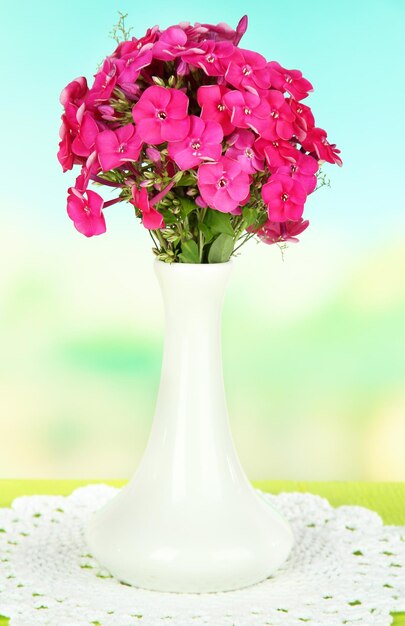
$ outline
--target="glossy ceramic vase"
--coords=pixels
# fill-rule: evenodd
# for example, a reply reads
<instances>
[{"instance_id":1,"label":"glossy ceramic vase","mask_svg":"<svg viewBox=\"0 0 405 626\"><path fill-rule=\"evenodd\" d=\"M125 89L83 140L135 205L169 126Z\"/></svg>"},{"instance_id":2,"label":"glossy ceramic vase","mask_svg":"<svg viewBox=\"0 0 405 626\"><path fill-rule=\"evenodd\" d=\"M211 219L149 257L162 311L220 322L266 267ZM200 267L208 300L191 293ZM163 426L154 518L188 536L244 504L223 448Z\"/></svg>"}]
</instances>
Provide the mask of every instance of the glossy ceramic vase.
<instances>
[{"instance_id":1,"label":"glossy ceramic vase","mask_svg":"<svg viewBox=\"0 0 405 626\"><path fill-rule=\"evenodd\" d=\"M289 525L250 484L239 462L230 431L223 380L221 350L221 311L226 285L233 266L232 262L217 264L167 264L156 260L155 269L163 295L166 317L166 334L159 392L151 434L142 462L134 477L124 489L91 518L86 530L87 541L91 552L114 576L125 583L151 590L175 592L214 592L238 589L261 581L273 574L286 559L292 546L293 538Z\"/></svg>"}]
</instances>

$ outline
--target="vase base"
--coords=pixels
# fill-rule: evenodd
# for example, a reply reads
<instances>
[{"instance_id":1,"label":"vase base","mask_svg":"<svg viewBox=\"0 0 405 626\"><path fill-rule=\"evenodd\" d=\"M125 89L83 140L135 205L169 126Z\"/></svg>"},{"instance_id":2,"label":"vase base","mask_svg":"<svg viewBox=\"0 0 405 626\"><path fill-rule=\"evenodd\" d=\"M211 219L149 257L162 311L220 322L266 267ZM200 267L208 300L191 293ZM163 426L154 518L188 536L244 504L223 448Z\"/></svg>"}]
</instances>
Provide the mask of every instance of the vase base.
<instances>
[{"instance_id":1,"label":"vase base","mask_svg":"<svg viewBox=\"0 0 405 626\"><path fill-rule=\"evenodd\" d=\"M195 506L188 510L180 509L174 514L173 508L165 512L163 502L157 517L148 515L147 501L133 508L133 495L127 487L102 509L93 515L86 528L86 537L91 553L114 577L128 585L152 591L179 593L216 593L236 590L262 582L275 573L288 557L293 544L293 536L289 524L271 506L262 495L251 488L244 493L244 502L239 501L237 510L229 500L223 508L202 507L197 511Z\"/></svg>"},{"instance_id":2,"label":"vase base","mask_svg":"<svg viewBox=\"0 0 405 626\"><path fill-rule=\"evenodd\" d=\"M213 589L211 584L205 589L198 585L198 590L181 588L181 590L177 588L173 589L170 585L169 588L163 588L160 584L158 587L154 586L148 586L145 584L140 584L132 583L126 580L122 580L118 579L121 584L138 589L160 593L183 594L199 595L200 594L212 594L232 592L248 588L264 582L273 575L269 574L264 577L259 578L243 584L237 582L234 586L226 585L225 587L222 585Z\"/></svg>"}]
</instances>

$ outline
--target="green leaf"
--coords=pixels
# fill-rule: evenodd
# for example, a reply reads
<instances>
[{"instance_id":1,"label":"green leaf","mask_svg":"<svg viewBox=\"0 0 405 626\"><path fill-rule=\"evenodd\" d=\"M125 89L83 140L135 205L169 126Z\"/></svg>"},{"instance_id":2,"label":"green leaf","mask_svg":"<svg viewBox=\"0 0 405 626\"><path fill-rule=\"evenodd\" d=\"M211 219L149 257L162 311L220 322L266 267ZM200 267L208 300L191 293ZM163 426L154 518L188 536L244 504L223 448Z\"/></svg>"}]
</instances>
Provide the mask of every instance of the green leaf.
<instances>
[{"instance_id":1,"label":"green leaf","mask_svg":"<svg viewBox=\"0 0 405 626\"><path fill-rule=\"evenodd\" d=\"M206 244L211 242L213 238L213 234L210 228L204 223L199 223L199 228L203 234L205 243Z\"/></svg>"},{"instance_id":2,"label":"green leaf","mask_svg":"<svg viewBox=\"0 0 405 626\"><path fill-rule=\"evenodd\" d=\"M246 227L249 227L256 223L256 222L258 218L258 212L256 209L252 208L246 208L242 209L243 217L246 223Z\"/></svg>"},{"instance_id":3,"label":"green leaf","mask_svg":"<svg viewBox=\"0 0 405 626\"><path fill-rule=\"evenodd\" d=\"M207 224L214 234L224 233L232 237L234 236L234 232L233 228L231 224L231 219L229 213L223 213L219 211L215 210L208 210L204 222Z\"/></svg>"},{"instance_id":4,"label":"green leaf","mask_svg":"<svg viewBox=\"0 0 405 626\"><path fill-rule=\"evenodd\" d=\"M199 252L197 244L194 240L190 240L182 243L182 251L179 257L182 263L200 263L199 256Z\"/></svg>"},{"instance_id":5,"label":"green leaf","mask_svg":"<svg viewBox=\"0 0 405 626\"><path fill-rule=\"evenodd\" d=\"M176 187L191 186L195 185L196 181L196 178L190 175L183 175L180 179L176 184Z\"/></svg>"},{"instance_id":6,"label":"green leaf","mask_svg":"<svg viewBox=\"0 0 405 626\"><path fill-rule=\"evenodd\" d=\"M215 239L210 248L208 255L208 263L222 263L228 261L233 251L234 245L234 239L232 236L222 233Z\"/></svg>"},{"instance_id":7,"label":"green leaf","mask_svg":"<svg viewBox=\"0 0 405 626\"><path fill-rule=\"evenodd\" d=\"M181 210L180 208L182 219L186 218L189 214L197 208L197 206L194 201L187 197L180 197L178 198L181 204Z\"/></svg>"},{"instance_id":8,"label":"green leaf","mask_svg":"<svg viewBox=\"0 0 405 626\"><path fill-rule=\"evenodd\" d=\"M178 222L178 217L171 212L170 210L162 208L158 205L158 207L156 207L162 215L164 219L164 221L166 225L170 225L174 224Z\"/></svg>"}]
</instances>

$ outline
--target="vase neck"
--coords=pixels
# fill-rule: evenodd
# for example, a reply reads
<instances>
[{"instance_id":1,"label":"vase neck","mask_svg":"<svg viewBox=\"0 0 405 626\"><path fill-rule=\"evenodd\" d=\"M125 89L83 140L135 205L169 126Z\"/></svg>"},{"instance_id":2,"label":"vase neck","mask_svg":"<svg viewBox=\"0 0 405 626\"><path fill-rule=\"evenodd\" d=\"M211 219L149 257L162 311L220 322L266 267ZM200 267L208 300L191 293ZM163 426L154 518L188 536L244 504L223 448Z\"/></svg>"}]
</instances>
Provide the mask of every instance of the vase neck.
<instances>
[{"instance_id":1,"label":"vase neck","mask_svg":"<svg viewBox=\"0 0 405 626\"><path fill-rule=\"evenodd\" d=\"M208 407L211 397L216 404L225 405L222 367L221 344L221 314L226 285L232 268L232 264L200 265L185 264L171 265L156 262L155 269L161 288L164 302L166 323L164 353L162 366L160 390L157 408L157 413L163 412L167 418L181 420L184 412L189 423L201 420L207 420L216 412L213 407Z\"/></svg>"},{"instance_id":2,"label":"vase neck","mask_svg":"<svg viewBox=\"0 0 405 626\"><path fill-rule=\"evenodd\" d=\"M166 332L169 333L178 326L185 332L185 325L189 328L195 326L202 328L210 327L220 319L225 290L232 268L232 263L210 264L174 264L170 265L160 262L155 262L155 270L161 289L164 302L166 321Z\"/></svg>"},{"instance_id":3,"label":"vase neck","mask_svg":"<svg viewBox=\"0 0 405 626\"><path fill-rule=\"evenodd\" d=\"M231 263L212 265L167 265L156 262L155 269L162 291L165 306L166 324L164 351L159 392L151 434L141 470L151 476L158 476L164 485L165 489L179 497L195 489L197 493L209 489L219 497L225 481L231 481L240 470L229 427L223 379L221 349L221 311L226 286L232 267Z\"/></svg>"}]
</instances>

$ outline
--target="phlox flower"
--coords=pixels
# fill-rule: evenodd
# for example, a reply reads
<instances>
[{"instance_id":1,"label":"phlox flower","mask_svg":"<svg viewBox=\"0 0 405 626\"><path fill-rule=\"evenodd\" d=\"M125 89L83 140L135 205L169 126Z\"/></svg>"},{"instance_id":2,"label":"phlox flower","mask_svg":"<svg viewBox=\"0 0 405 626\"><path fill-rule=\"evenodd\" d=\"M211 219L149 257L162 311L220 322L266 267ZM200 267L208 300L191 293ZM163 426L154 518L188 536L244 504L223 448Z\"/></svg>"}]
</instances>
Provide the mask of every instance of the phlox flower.
<instances>
[{"instance_id":1,"label":"phlox flower","mask_svg":"<svg viewBox=\"0 0 405 626\"><path fill-rule=\"evenodd\" d=\"M194 46L188 43L187 35L181 27L177 26L172 26L162 32L158 40L154 43L153 50L153 57L162 60L169 61L181 56L183 59L185 54L195 54L203 51L196 45Z\"/></svg>"},{"instance_id":2,"label":"phlox flower","mask_svg":"<svg viewBox=\"0 0 405 626\"><path fill-rule=\"evenodd\" d=\"M138 39L133 37L129 40L120 42L114 52L111 56L111 58L121 58L136 51L143 51L152 47L153 44L156 40L158 35L159 27L155 26L148 29L144 36Z\"/></svg>"},{"instance_id":3,"label":"phlox flower","mask_svg":"<svg viewBox=\"0 0 405 626\"><path fill-rule=\"evenodd\" d=\"M232 55L235 49L232 43L228 41L221 41L207 40L199 44L200 52L198 53L187 53L187 63L190 65L201 68L208 76L223 76L229 64Z\"/></svg>"},{"instance_id":4,"label":"phlox flower","mask_svg":"<svg viewBox=\"0 0 405 626\"><path fill-rule=\"evenodd\" d=\"M301 234L309 226L309 221L301 219L296 221L288 220L285 222L275 222L268 219L257 232L258 237L266 244L273 244L287 242L295 243L299 241L297 235Z\"/></svg>"},{"instance_id":5,"label":"phlox flower","mask_svg":"<svg viewBox=\"0 0 405 626\"><path fill-rule=\"evenodd\" d=\"M242 92L237 90L232 90L224 95L223 99L225 104L231 111L231 121L233 125L239 128L250 128L259 134L267 127L268 119L270 112L270 108L268 102L257 95L246 91Z\"/></svg>"},{"instance_id":6,"label":"phlox flower","mask_svg":"<svg viewBox=\"0 0 405 626\"><path fill-rule=\"evenodd\" d=\"M183 141L169 142L168 147L169 156L173 159L181 170L186 170L195 167L205 160L210 160L215 161L221 157L223 133L221 125L217 122L213 121L206 121L194 115L190 117L190 126L188 134Z\"/></svg>"},{"instance_id":7,"label":"phlox flower","mask_svg":"<svg viewBox=\"0 0 405 626\"><path fill-rule=\"evenodd\" d=\"M222 85L208 85L206 86L201 86L197 92L197 99L201 109L201 119L217 121L221 125L225 136L226 135L232 132L235 127L231 121L231 111L224 102L224 96L231 91Z\"/></svg>"},{"instance_id":8,"label":"phlox flower","mask_svg":"<svg viewBox=\"0 0 405 626\"><path fill-rule=\"evenodd\" d=\"M261 136L272 141L280 139L287 140L291 139L294 133L294 128L293 123L295 118L294 114L280 91L272 89L268 92L266 99L270 108L269 116L266 125L262 128Z\"/></svg>"},{"instance_id":9,"label":"phlox flower","mask_svg":"<svg viewBox=\"0 0 405 626\"><path fill-rule=\"evenodd\" d=\"M275 222L284 222L288 220L299 220L302 216L307 193L301 183L288 176L275 174L262 188L262 198L268 208L268 213L269 219Z\"/></svg>"},{"instance_id":10,"label":"phlox flower","mask_svg":"<svg viewBox=\"0 0 405 626\"><path fill-rule=\"evenodd\" d=\"M239 89L245 89L257 94L257 89L267 89L270 85L269 72L267 68L267 62L265 58L258 53L249 50L235 49L235 52L229 64L225 77L228 83Z\"/></svg>"},{"instance_id":11,"label":"phlox flower","mask_svg":"<svg viewBox=\"0 0 405 626\"><path fill-rule=\"evenodd\" d=\"M90 190L82 192L72 186L68 191L67 212L70 218L74 223L75 228L87 237L103 234L106 230L105 218L102 212L104 202L100 195Z\"/></svg>"},{"instance_id":12,"label":"phlox flower","mask_svg":"<svg viewBox=\"0 0 405 626\"><path fill-rule=\"evenodd\" d=\"M335 163L340 166L342 165L342 161L339 155L340 154L340 150L336 148L336 144L330 144L328 140L326 131L320 128L313 128L307 131L305 139L301 142L304 149L309 151L315 153L318 159L324 161L331 163Z\"/></svg>"},{"instance_id":13,"label":"phlox flower","mask_svg":"<svg viewBox=\"0 0 405 626\"><path fill-rule=\"evenodd\" d=\"M83 103L85 96L88 92L88 88L87 81L85 77L78 77L69 83L62 91L60 95L60 103L66 108L69 103L79 106Z\"/></svg>"},{"instance_id":14,"label":"phlox flower","mask_svg":"<svg viewBox=\"0 0 405 626\"><path fill-rule=\"evenodd\" d=\"M313 91L312 85L308 80L303 77L302 73L298 70L290 70L283 68L277 61L270 61L267 66L269 71L271 86L283 92L287 92L297 100L302 100L308 96L309 92Z\"/></svg>"},{"instance_id":15,"label":"phlox flower","mask_svg":"<svg viewBox=\"0 0 405 626\"><path fill-rule=\"evenodd\" d=\"M299 153L299 150L289 141L278 139L280 140L270 141L260 138L255 141L255 148L259 154L265 157L268 166L272 174L278 167L295 163Z\"/></svg>"},{"instance_id":16,"label":"phlox flower","mask_svg":"<svg viewBox=\"0 0 405 626\"><path fill-rule=\"evenodd\" d=\"M195 201L196 205L200 208L207 208L207 206L206 202L202 199L203 198L199 195L195 197Z\"/></svg>"},{"instance_id":17,"label":"phlox flower","mask_svg":"<svg viewBox=\"0 0 405 626\"><path fill-rule=\"evenodd\" d=\"M210 207L219 211L231 213L236 211L239 205L243 203L249 194L250 184L250 179L248 174L244 172L238 162L223 155L217 163L204 163L199 166L198 173L198 187L203 201Z\"/></svg>"},{"instance_id":18,"label":"phlox flower","mask_svg":"<svg viewBox=\"0 0 405 626\"><path fill-rule=\"evenodd\" d=\"M143 37L120 42L96 72L90 89L85 77L81 76L71 81L59 95L63 110L57 158L64 172L79 164L81 169L74 186L69 188L67 211L77 230L89 237L106 231L103 212L111 205L130 201L146 229L160 230L157 254L174 242L172 261L180 261L183 242L189 239L200 242L199 229L205 230L196 216L195 210L209 208L241 217L235 223L237 237L244 224L249 233L255 234L266 243L293 241L309 226L302 216L306 197L316 189L318 168L323 161L341 165L340 151L328 141L326 131L317 127L311 109L302 103L313 87L299 70L285 68L275 61L268 62L260 53L237 46L247 27L247 17L243 16L235 30L225 23L213 24L182 22L162 30L157 26L148 29ZM114 188L116 197L105 202L98 194L88 190L90 181ZM184 198L189 198L190 216L186 220L180 206L185 207ZM203 261L210 257L205 254L214 239L206 241ZM246 205L250 208L243 218L242 209ZM254 201L260 192L264 202ZM116 175L103 175L114 170Z\"/></svg>"},{"instance_id":19,"label":"phlox flower","mask_svg":"<svg viewBox=\"0 0 405 626\"><path fill-rule=\"evenodd\" d=\"M137 49L123 56L114 62L117 68L117 84L124 87L128 83L130 84L135 82L139 76L141 69L149 65L152 60L152 49L140 50Z\"/></svg>"},{"instance_id":20,"label":"phlox flower","mask_svg":"<svg viewBox=\"0 0 405 626\"><path fill-rule=\"evenodd\" d=\"M315 123L314 117L310 108L302 103L290 97L286 99L286 101L290 107L295 117L293 124L294 128L294 134L301 143L304 140L309 130L314 127Z\"/></svg>"},{"instance_id":21,"label":"phlox flower","mask_svg":"<svg viewBox=\"0 0 405 626\"><path fill-rule=\"evenodd\" d=\"M87 107L91 107L109 99L117 83L117 67L111 59L107 57L104 62L101 69L95 74L95 79L93 85L87 95L85 100Z\"/></svg>"},{"instance_id":22,"label":"phlox flower","mask_svg":"<svg viewBox=\"0 0 405 626\"><path fill-rule=\"evenodd\" d=\"M132 199L131 203L142 213L142 222L145 228L149 230L156 230L164 227L164 222L163 217L157 210L150 206L147 189L142 186L139 190L136 185L132 185Z\"/></svg>"},{"instance_id":23,"label":"phlox flower","mask_svg":"<svg viewBox=\"0 0 405 626\"><path fill-rule=\"evenodd\" d=\"M291 176L294 180L298 180L304 188L307 194L313 193L317 183L317 179L315 175L319 168L318 161L314 158L299 151L294 162L288 165L282 166L277 169L277 175L284 175Z\"/></svg>"},{"instance_id":24,"label":"phlox flower","mask_svg":"<svg viewBox=\"0 0 405 626\"><path fill-rule=\"evenodd\" d=\"M160 151L153 147L150 147L146 149L146 154L147 156L152 162L156 164L160 164L161 160L161 155Z\"/></svg>"},{"instance_id":25,"label":"phlox flower","mask_svg":"<svg viewBox=\"0 0 405 626\"><path fill-rule=\"evenodd\" d=\"M72 143L72 149L75 154L87 158L94 149L96 136L99 134L99 127L93 115L90 111L84 110L84 104L78 110L77 118L78 126L75 137Z\"/></svg>"},{"instance_id":26,"label":"phlox flower","mask_svg":"<svg viewBox=\"0 0 405 626\"><path fill-rule=\"evenodd\" d=\"M104 172L120 166L127 161L137 161L141 149L142 143L135 131L135 127L132 123L126 125L115 130L104 130L96 136L95 144L100 164Z\"/></svg>"},{"instance_id":27,"label":"phlox flower","mask_svg":"<svg viewBox=\"0 0 405 626\"><path fill-rule=\"evenodd\" d=\"M115 110L111 105L105 104L106 105L101 105L97 107L98 111L101 116L103 120L115 122L117 122L117 115Z\"/></svg>"},{"instance_id":28,"label":"phlox flower","mask_svg":"<svg viewBox=\"0 0 405 626\"><path fill-rule=\"evenodd\" d=\"M185 93L179 90L153 85L145 90L139 100L134 106L132 112L133 118L136 124L138 134L142 141L152 144L159 144L165 141L179 141L185 138L189 130L190 122L187 112L189 101Z\"/></svg>"},{"instance_id":29,"label":"phlox flower","mask_svg":"<svg viewBox=\"0 0 405 626\"><path fill-rule=\"evenodd\" d=\"M62 122L59 133L60 140L59 145L59 149L57 155L58 160L61 165L64 173L65 172L72 169L74 164L80 163L83 161L73 153L72 148L73 135L70 126L67 121L65 113L62 117Z\"/></svg>"},{"instance_id":30,"label":"phlox flower","mask_svg":"<svg viewBox=\"0 0 405 626\"><path fill-rule=\"evenodd\" d=\"M74 187L78 192L84 193L87 189L90 180L92 175L96 175L99 171L100 167L99 166L96 150L87 158L86 162L82 166L81 172L76 179Z\"/></svg>"},{"instance_id":31,"label":"phlox flower","mask_svg":"<svg viewBox=\"0 0 405 626\"><path fill-rule=\"evenodd\" d=\"M249 174L253 174L257 171L264 171L264 160L255 150L254 145L256 137L252 131L245 129L240 129L233 134L228 140L228 143L232 146L226 151L226 156L235 160L239 163L243 171L247 172Z\"/></svg>"},{"instance_id":32,"label":"phlox flower","mask_svg":"<svg viewBox=\"0 0 405 626\"><path fill-rule=\"evenodd\" d=\"M248 19L246 15L241 18L235 31L227 23L220 23L216 25L204 24L200 25L206 29L204 36L208 39L213 39L219 41L229 40L236 46L239 42L247 29Z\"/></svg>"}]
</instances>

